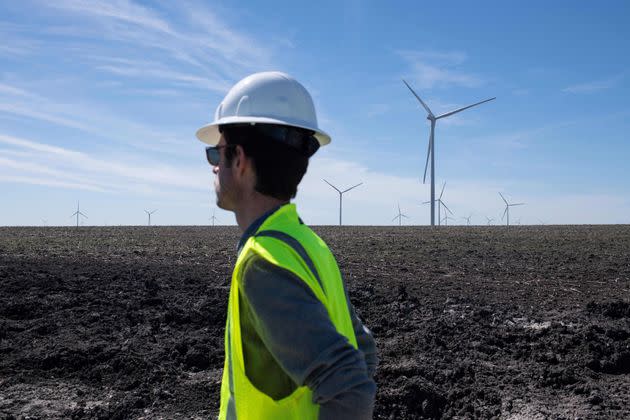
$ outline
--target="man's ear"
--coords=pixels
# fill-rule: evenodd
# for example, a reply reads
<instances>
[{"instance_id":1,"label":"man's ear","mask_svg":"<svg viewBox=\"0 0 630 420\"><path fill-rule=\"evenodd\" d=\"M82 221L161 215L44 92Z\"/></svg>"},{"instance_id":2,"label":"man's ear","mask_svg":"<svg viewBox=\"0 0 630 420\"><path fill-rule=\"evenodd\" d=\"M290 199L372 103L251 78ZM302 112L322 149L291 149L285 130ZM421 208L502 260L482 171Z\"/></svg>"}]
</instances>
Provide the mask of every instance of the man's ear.
<instances>
[{"instance_id":1,"label":"man's ear","mask_svg":"<svg viewBox=\"0 0 630 420\"><path fill-rule=\"evenodd\" d=\"M245 155L243 147L240 145L236 145L235 150L235 154L233 160L233 164L234 168L239 174L243 174L245 170L246 164L248 160L246 155Z\"/></svg>"}]
</instances>

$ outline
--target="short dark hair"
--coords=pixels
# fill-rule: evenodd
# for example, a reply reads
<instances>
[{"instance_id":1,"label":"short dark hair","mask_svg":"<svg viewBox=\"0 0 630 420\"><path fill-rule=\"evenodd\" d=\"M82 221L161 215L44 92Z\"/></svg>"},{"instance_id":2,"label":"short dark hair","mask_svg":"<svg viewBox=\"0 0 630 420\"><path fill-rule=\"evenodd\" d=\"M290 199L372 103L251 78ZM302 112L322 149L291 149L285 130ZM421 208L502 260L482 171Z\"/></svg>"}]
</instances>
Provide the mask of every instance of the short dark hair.
<instances>
[{"instance_id":1,"label":"short dark hair","mask_svg":"<svg viewBox=\"0 0 630 420\"><path fill-rule=\"evenodd\" d=\"M228 145L239 145L243 148L245 155L252 159L256 176L255 190L259 193L283 200L290 200L296 196L298 186L307 170L309 157L317 150L319 144L313 136L314 132L309 130L272 124L233 124L231 125L221 125L219 128ZM230 147L225 149L226 164L230 164L235 154L235 149ZM290 140L289 144L284 140Z\"/></svg>"}]
</instances>

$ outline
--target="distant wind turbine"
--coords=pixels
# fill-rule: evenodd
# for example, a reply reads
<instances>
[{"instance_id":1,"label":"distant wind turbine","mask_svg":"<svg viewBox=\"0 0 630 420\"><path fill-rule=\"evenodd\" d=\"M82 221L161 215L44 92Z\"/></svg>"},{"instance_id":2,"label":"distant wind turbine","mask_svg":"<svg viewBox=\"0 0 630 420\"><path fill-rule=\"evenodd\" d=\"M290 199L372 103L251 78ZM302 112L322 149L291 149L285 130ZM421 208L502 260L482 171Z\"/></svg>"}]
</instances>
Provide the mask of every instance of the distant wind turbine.
<instances>
[{"instance_id":1,"label":"distant wind turbine","mask_svg":"<svg viewBox=\"0 0 630 420\"><path fill-rule=\"evenodd\" d=\"M449 209L443 201L442 198L444 191L446 183L444 181L443 186L441 192L438 199L436 200L438 203L438 227L441 223L441 219L442 221L441 214L441 207L444 207L446 211L447 211L452 215L453 215L452 211ZM431 203L431 201L426 201L422 203L425 204Z\"/></svg>"},{"instance_id":2,"label":"distant wind turbine","mask_svg":"<svg viewBox=\"0 0 630 420\"><path fill-rule=\"evenodd\" d=\"M540 219L537 220L539 221L541 225L545 225L549 223L549 220L545 221L544 221Z\"/></svg>"},{"instance_id":3,"label":"distant wind turbine","mask_svg":"<svg viewBox=\"0 0 630 420\"><path fill-rule=\"evenodd\" d=\"M444 225L447 226L448 224L448 220L450 220L454 221L455 219L447 215L445 215L445 216L442 220L444 221Z\"/></svg>"},{"instance_id":4,"label":"distant wind turbine","mask_svg":"<svg viewBox=\"0 0 630 420\"><path fill-rule=\"evenodd\" d=\"M494 97L442 114L436 117L429 108L405 80L402 80L412 93L418 100L423 107L428 112L427 118L431 124L427 156L424 173L423 184L426 180L426 174L430 158L431 164L431 226L435 226L435 160L434 156L435 152L434 136L436 121L440 119L453 115L467 109L495 99ZM438 218L438 224L439 222L439 216Z\"/></svg>"},{"instance_id":5,"label":"distant wind turbine","mask_svg":"<svg viewBox=\"0 0 630 420\"><path fill-rule=\"evenodd\" d=\"M150 211L150 212L146 210L145 211L144 209L145 213L147 213L148 217L148 226L151 226L151 215L157 211L157 208L156 210Z\"/></svg>"},{"instance_id":6,"label":"distant wind turbine","mask_svg":"<svg viewBox=\"0 0 630 420\"><path fill-rule=\"evenodd\" d=\"M76 226L78 229L79 225L79 216L82 216L86 218L87 219L88 217L81 212L80 213L79 202L77 202L77 211L70 216L71 217L77 216L76 217Z\"/></svg>"},{"instance_id":7,"label":"distant wind turbine","mask_svg":"<svg viewBox=\"0 0 630 420\"><path fill-rule=\"evenodd\" d=\"M408 218L408 216L404 214L401 213L400 205L398 203L398 215L393 218L392 221L396 220L397 218L399 221L399 226L401 226L402 225L401 220L402 222L402 217L407 218Z\"/></svg>"},{"instance_id":8,"label":"distant wind turbine","mask_svg":"<svg viewBox=\"0 0 630 420\"><path fill-rule=\"evenodd\" d=\"M340 190L329 182L327 180L323 179L327 184L336 190L339 194L339 224L341 227L342 223L342 198L343 194L363 184L362 183L362 182L351 187L343 191Z\"/></svg>"},{"instance_id":9,"label":"distant wind turbine","mask_svg":"<svg viewBox=\"0 0 630 420\"><path fill-rule=\"evenodd\" d=\"M487 220L487 225L491 225L491 222L495 219L491 218L488 218L490 217L485 216Z\"/></svg>"},{"instance_id":10,"label":"distant wind turbine","mask_svg":"<svg viewBox=\"0 0 630 420\"><path fill-rule=\"evenodd\" d=\"M43 226L47 226L48 221L45 219L41 219L43 224Z\"/></svg>"},{"instance_id":11,"label":"distant wind turbine","mask_svg":"<svg viewBox=\"0 0 630 420\"><path fill-rule=\"evenodd\" d=\"M501 219L503 220L507 214L507 222L506 226L509 227L509 208L512 206L517 206L526 204L524 203L508 203L508 202L503 195L499 192L500 195L506 205L504 212Z\"/></svg>"},{"instance_id":12,"label":"distant wind turbine","mask_svg":"<svg viewBox=\"0 0 630 420\"><path fill-rule=\"evenodd\" d=\"M213 208L213 213L211 217L208 219L212 221L212 225L214 228L215 224L215 222L217 219L215 216L215 211Z\"/></svg>"},{"instance_id":13,"label":"distant wind turbine","mask_svg":"<svg viewBox=\"0 0 630 420\"><path fill-rule=\"evenodd\" d=\"M467 221L467 226L470 226L470 220L472 216L472 214L467 217L464 216L461 218Z\"/></svg>"}]
</instances>

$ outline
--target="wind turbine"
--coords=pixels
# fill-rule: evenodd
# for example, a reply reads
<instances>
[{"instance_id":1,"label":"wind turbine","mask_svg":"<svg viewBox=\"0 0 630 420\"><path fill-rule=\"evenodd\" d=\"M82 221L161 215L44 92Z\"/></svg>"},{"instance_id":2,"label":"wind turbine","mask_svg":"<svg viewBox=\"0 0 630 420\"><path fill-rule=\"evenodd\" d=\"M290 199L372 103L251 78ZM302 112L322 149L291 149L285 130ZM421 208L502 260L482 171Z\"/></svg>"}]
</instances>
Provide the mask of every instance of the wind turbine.
<instances>
[{"instance_id":1,"label":"wind turbine","mask_svg":"<svg viewBox=\"0 0 630 420\"><path fill-rule=\"evenodd\" d=\"M542 226L543 224L543 226L549 223L549 221L544 221L540 219L537 220L539 221Z\"/></svg>"},{"instance_id":2,"label":"wind turbine","mask_svg":"<svg viewBox=\"0 0 630 420\"><path fill-rule=\"evenodd\" d=\"M213 213L211 217L208 219L212 221L212 225L214 228L215 224L215 222L217 219L215 216L215 211L213 208Z\"/></svg>"},{"instance_id":3,"label":"wind turbine","mask_svg":"<svg viewBox=\"0 0 630 420\"><path fill-rule=\"evenodd\" d=\"M491 218L488 218L490 217L485 216L487 220L487 225L491 225L491 222L495 219Z\"/></svg>"},{"instance_id":4,"label":"wind turbine","mask_svg":"<svg viewBox=\"0 0 630 420\"><path fill-rule=\"evenodd\" d=\"M508 202L503 195L499 192L500 195L506 205L504 212L502 216L502 220L504 219L507 214L507 225L509 228L509 208L512 206L524 205L526 203L508 203Z\"/></svg>"},{"instance_id":5,"label":"wind turbine","mask_svg":"<svg viewBox=\"0 0 630 420\"><path fill-rule=\"evenodd\" d=\"M453 214L451 210L450 210L442 200L443 193L445 188L446 182L444 182L443 185L441 192L438 199L436 200L438 203L438 227L441 223L441 219L442 221L441 214L441 209L442 205L452 216ZM422 203L425 204L431 203L431 201L426 201Z\"/></svg>"},{"instance_id":6,"label":"wind turbine","mask_svg":"<svg viewBox=\"0 0 630 420\"><path fill-rule=\"evenodd\" d=\"M327 180L323 179L327 184L336 190L339 194L339 224L341 227L342 223L342 198L343 194L363 184L362 183L362 182L351 187L343 191L340 190L329 182Z\"/></svg>"},{"instance_id":7,"label":"wind turbine","mask_svg":"<svg viewBox=\"0 0 630 420\"><path fill-rule=\"evenodd\" d=\"M48 221L45 219L41 219L43 224L43 226L47 226Z\"/></svg>"},{"instance_id":8,"label":"wind turbine","mask_svg":"<svg viewBox=\"0 0 630 420\"><path fill-rule=\"evenodd\" d=\"M150 212L146 210L145 211L144 209L145 213L147 213L148 217L148 226L151 226L151 215L157 211L157 210L157 209Z\"/></svg>"},{"instance_id":9,"label":"wind turbine","mask_svg":"<svg viewBox=\"0 0 630 420\"><path fill-rule=\"evenodd\" d=\"M399 226L401 226L402 217L408 218L409 217L401 213L400 206L398 202L398 215L393 218L392 221L399 219Z\"/></svg>"},{"instance_id":10,"label":"wind turbine","mask_svg":"<svg viewBox=\"0 0 630 420\"><path fill-rule=\"evenodd\" d=\"M442 219L444 222L445 226L448 226L448 220L452 220L454 221L455 219L451 217L446 214L444 218Z\"/></svg>"},{"instance_id":11,"label":"wind turbine","mask_svg":"<svg viewBox=\"0 0 630 420\"><path fill-rule=\"evenodd\" d=\"M79 206L79 202L77 202L77 211L70 216L71 217L72 217L76 216L77 222L76 226L78 229L79 225L79 216L84 216L82 217L89 218L81 212L80 211Z\"/></svg>"},{"instance_id":12,"label":"wind turbine","mask_svg":"<svg viewBox=\"0 0 630 420\"><path fill-rule=\"evenodd\" d=\"M461 218L467 221L467 226L470 226L470 220L472 216L472 214L467 217L464 216L464 217Z\"/></svg>"},{"instance_id":13,"label":"wind turbine","mask_svg":"<svg viewBox=\"0 0 630 420\"><path fill-rule=\"evenodd\" d=\"M435 116L430 109L404 79L404 83L421 104L428 114L427 117L431 124L427 156L424 173L423 184L426 180L426 174L430 158L431 164L431 226L435 226L435 210L434 206L435 202L435 160L434 156L435 152L434 135L436 121L443 118L453 115L467 109L490 101L496 99L495 97L478 102L440 115ZM438 218L438 224L439 222L439 216Z\"/></svg>"}]
</instances>

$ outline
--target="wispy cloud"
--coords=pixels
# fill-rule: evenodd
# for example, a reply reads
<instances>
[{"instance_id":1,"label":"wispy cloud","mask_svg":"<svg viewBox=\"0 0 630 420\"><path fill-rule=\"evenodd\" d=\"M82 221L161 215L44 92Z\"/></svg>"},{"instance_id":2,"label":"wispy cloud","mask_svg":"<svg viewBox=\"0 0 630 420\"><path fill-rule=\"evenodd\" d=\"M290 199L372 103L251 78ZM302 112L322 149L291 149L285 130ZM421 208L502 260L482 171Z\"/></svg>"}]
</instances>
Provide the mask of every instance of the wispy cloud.
<instances>
[{"instance_id":1,"label":"wispy cloud","mask_svg":"<svg viewBox=\"0 0 630 420\"><path fill-rule=\"evenodd\" d=\"M110 18L129 23L168 34L172 34L169 24L147 8L125 0L102 1L94 0L61 0L49 3L49 6L74 12L86 15L91 15L97 17Z\"/></svg>"},{"instance_id":2,"label":"wispy cloud","mask_svg":"<svg viewBox=\"0 0 630 420\"><path fill-rule=\"evenodd\" d=\"M0 38L2 41L0 44L0 56L4 56L14 58L22 58L27 55L32 53L36 48L39 43L38 41L24 38L24 34L28 33L28 29L22 25L5 22L0 21Z\"/></svg>"},{"instance_id":3,"label":"wispy cloud","mask_svg":"<svg viewBox=\"0 0 630 420\"><path fill-rule=\"evenodd\" d=\"M129 162L119 156L110 156L109 158L95 157L90 154L17 137L0 134L0 142L17 149L14 159L0 158L0 168L10 168L13 175L16 169L19 176L29 177L34 173L38 175L47 175L51 182L68 183L77 179L90 180L84 184L105 191L121 191L142 192L170 189L173 193L181 189L203 191L207 190L211 175L209 170L202 166L197 169L191 169L189 165L175 166L148 160Z\"/></svg>"},{"instance_id":4,"label":"wispy cloud","mask_svg":"<svg viewBox=\"0 0 630 420\"><path fill-rule=\"evenodd\" d=\"M0 93L3 94L19 96L28 97L32 97L33 95L26 91L17 87L9 85L2 83L0 83Z\"/></svg>"},{"instance_id":5,"label":"wispy cloud","mask_svg":"<svg viewBox=\"0 0 630 420\"><path fill-rule=\"evenodd\" d=\"M108 110L92 103L70 103L67 99L63 102L41 96L28 90L5 84L0 84L0 115L4 113L23 118L27 118L81 131L98 138L100 142L112 142L121 143L130 148L163 152L176 153L180 143L176 136L155 125L150 126L130 120L130 116L124 117L113 114Z\"/></svg>"},{"instance_id":6,"label":"wispy cloud","mask_svg":"<svg viewBox=\"0 0 630 420\"><path fill-rule=\"evenodd\" d=\"M578 94L579 93L592 93L613 88L618 84L622 77L618 76L607 79L599 80L573 85L562 89L563 92Z\"/></svg>"},{"instance_id":7,"label":"wispy cloud","mask_svg":"<svg viewBox=\"0 0 630 420\"><path fill-rule=\"evenodd\" d=\"M105 1L61 0L46 5L72 16L80 16L100 27L101 35L111 42L123 44L130 57L138 56L132 49L142 49L144 56L153 55L164 57L164 52L168 53L168 64L164 59L159 68L145 73L146 77L155 77L193 84L211 90L226 90L233 81L232 76L269 64L273 48L270 43L264 43L244 33L232 29L225 23L225 19L202 5L178 2L176 6L165 2L159 5L162 9L150 8L129 0ZM107 70L129 76L144 68L137 66L131 70L113 66L107 67L100 66L100 70ZM81 37L81 30L92 31L90 27L80 28L75 34L76 39ZM95 53L93 51L85 50L86 55Z\"/></svg>"},{"instance_id":8,"label":"wispy cloud","mask_svg":"<svg viewBox=\"0 0 630 420\"><path fill-rule=\"evenodd\" d=\"M17 104L4 103L0 103L0 113L3 112L15 115L44 121L59 125L82 130L87 131L91 129L86 125L78 121L60 116L52 113L39 111L25 106L21 106Z\"/></svg>"},{"instance_id":9,"label":"wispy cloud","mask_svg":"<svg viewBox=\"0 0 630 420\"><path fill-rule=\"evenodd\" d=\"M427 89L437 87L448 87L452 86L475 87L479 86L483 84L483 80L479 77L454 68L464 63L467 57L464 53L458 52L448 52L414 51L405 50L403 51L398 51L398 55L402 57L410 66L409 77L416 87L420 89Z\"/></svg>"},{"instance_id":10,"label":"wispy cloud","mask_svg":"<svg viewBox=\"0 0 630 420\"><path fill-rule=\"evenodd\" d=\"M138 149L181 154L180 137L175 134L176 126L187 119L180 114L187 111L187 116L199 114L205 119L209 112L206 103L194 102L200 98L212 100L223 95L237 79L252 71L271 67L275 50L291 40L274 41L274 35L256 37L229 22L238 19L238 15L224 16L200 2L159 2L151 5L131 0L62 0L53 2L37 3L40 11L30 24L8 24L0 22L0 38L11 39L11 45L27 45L31 42L40 46L43 68L49 61L43 57L54 57L59 67L72 66L61 74L58 69L33 79L28 74L12 73L0 74L0 116L7 115L19 123L26 118L90 134L100 144L114 142L125 146L127 150ZM133 96L133 102L148 101L147 109L155 109L167 117L147 123L151 118L146 110L137 111L137 117L127 111L135 105L112 106L120 96L127 98ZM182 97L182 106L177 106L175 101L154 100L156 96ZM63 74L63 81L46 79L46 74L53 78ZM38 22L44 16L47 22Z\"/></svg>"},{"instance_id":11,"label":"wispy cloud","mask_svg":"<svg viewBox=\"0 0 630 420\"><path fill-rule=\"evenodd\" d=\"M107 65L97 66L97 69L122 76L142 78L145 82L148 78L161 79L176 85L186 85L222 93L226 92L230 86L225 80L212 80L207 78L179 72L160 67L159 65L143 64L136 63L135 65L127 64L123 66Z\"/></svg>"},{"instance_id":12,"label":"wispy cloud","mask_svg":"<svg viewBox=\"0 0 630 420\"><path fill-rule=\"evenodd\" d=\"M101 188L90 185L89 184L73 182L62 181L46 178L30 176L8 175L0 174L0 182L25 184L45 186L78 190L84 190L98 192L107 192Z\"/></svg>"}]
</instances>

